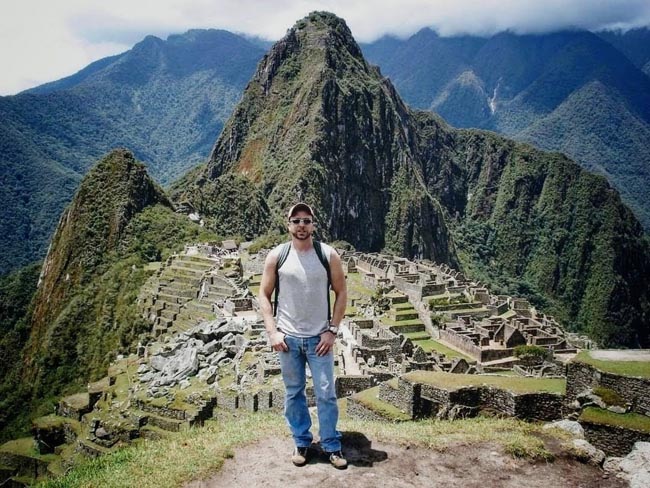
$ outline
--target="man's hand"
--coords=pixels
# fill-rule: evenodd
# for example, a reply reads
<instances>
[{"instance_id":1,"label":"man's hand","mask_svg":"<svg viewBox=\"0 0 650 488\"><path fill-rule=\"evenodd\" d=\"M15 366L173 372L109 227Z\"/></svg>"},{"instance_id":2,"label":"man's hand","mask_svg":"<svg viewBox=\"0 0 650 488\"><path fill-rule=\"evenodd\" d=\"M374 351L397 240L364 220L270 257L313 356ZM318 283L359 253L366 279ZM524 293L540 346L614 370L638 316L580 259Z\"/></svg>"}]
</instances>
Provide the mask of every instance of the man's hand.
<instances>
[{"instance_id":1,"label":"man's hand","mask_svg":"<svg viewBox=\"0 0 650 488\"><path fill-rule=\"evenodd\" d=\"M327 331L320 334L320 341L317 345L315 350L318 356L324 356L328 354L333 348L336 339L336 335L331 332Z\"/></svg>"},{"instance_id":2,"label":"man's hand","mask_svg":"<svg viewBox=\"0 0 650 488\"><path fill-rule=\"evenodd\" d=\"M281 352L285 352L289 350L287 345L285 342L285 334L281 332L276 330L275 332L271 334L269 338L270 340L271 346L273 350Z\"/></svg>"}]
</instances>

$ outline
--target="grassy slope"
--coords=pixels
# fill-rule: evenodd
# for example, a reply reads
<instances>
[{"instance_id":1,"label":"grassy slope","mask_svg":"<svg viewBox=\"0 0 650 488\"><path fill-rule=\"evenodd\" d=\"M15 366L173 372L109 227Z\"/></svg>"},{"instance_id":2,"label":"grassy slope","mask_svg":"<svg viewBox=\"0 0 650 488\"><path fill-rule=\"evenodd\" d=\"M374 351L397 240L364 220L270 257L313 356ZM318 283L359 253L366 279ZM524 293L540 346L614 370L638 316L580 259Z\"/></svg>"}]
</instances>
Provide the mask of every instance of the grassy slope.
<instances>
[{"instance_id":1,"label":"grassy slope","mask_svg":"<svg viewBox=\"0 0 650 488\"><path fill-rule=\"evenodd\" d=\"M75 468L63 477L37 484L41 488L62 488L102 486L106 488L132 486L143 488L157 488L178 487L193 479L204 479L220 469L225 459L232 457L234 448L271 436L288 436L287 429L280 414L238 413L237 417L225 418L218 421L209 421L204 428L192 429L155 442L147 441L88 462ZM378 441L443 450L451 444L462 444L467 445L492 442L502 446L506 452L514 456L548 460L552 458L540 438L542 427L512 419L495 419L481 418L453 421L421 421L396 424L354 420L342 418L339 426L342 431L361 432Z\"/></svg>"},{"instance_id":2,"label":"grassy slope","mask_svg":"<svg viewBox=\"0 0 650 488\"><path fill-rule=\"evenodd\" d=\"M471 375L455 374L440 372L434 372L416 371L411 373L407 373L404 377L412 381L446 388L455 389L470 386L488 385L512 391L516 393L528 393L544 391L563 394L565 390L566 381L562 379L511 377L476 375Z\"/></svg>"},{"instance_id":3,"label":"grassy slope","mask_svg":"<svg viewBox=\"0 0 650 488\"><path fill-rule=\"evenodd\" d=\"M589 351L583 351L573 360L576 361L585 363L607 372L628 376L633 376L646 378L650 378L650 362L646 361L611 361L594 359L590 356Z\"/></svg>"}]
</instances>

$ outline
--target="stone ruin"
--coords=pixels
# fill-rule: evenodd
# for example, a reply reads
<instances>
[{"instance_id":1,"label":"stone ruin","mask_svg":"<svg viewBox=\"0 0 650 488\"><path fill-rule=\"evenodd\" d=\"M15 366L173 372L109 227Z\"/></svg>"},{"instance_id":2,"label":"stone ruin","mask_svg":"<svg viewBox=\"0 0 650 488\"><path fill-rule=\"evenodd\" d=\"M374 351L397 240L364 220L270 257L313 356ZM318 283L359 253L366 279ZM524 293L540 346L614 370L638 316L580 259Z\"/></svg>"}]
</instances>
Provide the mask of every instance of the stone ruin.
<instances>
[{"instance_id":1,"label":"stone ruin","mask_svg":"<svg viewBox=\"0 0 650 488\"><path fill-rule=\"evenodd\" d=\"M277 354L269 350L255 297L248 288L258 285L266 253L261 253L242 262L235 248L227 249L209 244L187 246L184 253L170 257L143 287L139 300L143 316L150 320L153 328L138 347L136 355L116 361L105 379L89 385L87 392L60 399L56 415L34 424L34 436L40 453L65 453L68 445L88 456L100 455L140 437L157 439L167 431L182 430L217 415L217 409L282 410L284 397ZM484 409L531 419L559 418L565 410L562 397L543 393L515 394L492 387L477 386L451 390L421 383L418 375L455 373L465 375L488 370L495 361L524 375L560 375L564 369L553 362L526 369L512 362L512 349L521 344L536 344L549 350L551 354L575 351L568 337L553 318L539 313L523 299L491 295L486 288L447 266L376 254L345 253L342 257L347 274L360 273L362 284L372 290L380 287L386 291L384 312L366 303L354 303L358 316L346 318L342 325L343 336L336 353L338 396L349 396L348 412L366 418L379 415L356 397L370 388L377 388L377 401L385 402L402 415L401 419L431 416L439 418L469 417ZM426 353L420 344L430 339L439 341L475 360L449 358L433 349ZM47 470L47 463L32 460L40 471ZM313 392L308 385L307 392L310 405L314 404ZM646 405L637 397L635 405Z\"/></svg>"}]
</instances>

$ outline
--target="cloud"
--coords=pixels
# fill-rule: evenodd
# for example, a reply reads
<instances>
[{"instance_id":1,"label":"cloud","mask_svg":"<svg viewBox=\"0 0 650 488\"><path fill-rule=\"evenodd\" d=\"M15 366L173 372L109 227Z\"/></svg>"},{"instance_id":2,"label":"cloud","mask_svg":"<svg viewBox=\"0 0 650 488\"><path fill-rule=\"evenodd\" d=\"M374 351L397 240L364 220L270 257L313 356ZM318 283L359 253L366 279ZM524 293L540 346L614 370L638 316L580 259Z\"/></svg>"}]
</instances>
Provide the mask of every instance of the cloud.
<instances>
[{"instance_id":1,"label":"cloud","mask_svg":"<svg viewBox=\"0 0 650 488\"><path fill-rule=\"evenodd\" d=\"M368 42L387 34L405 37L424 27L430 27L446 36L462 34L489 35L505 30L521 33L540 33L570 28L593 30L612 29L628 29L650 25L650 1L642 0L393 0L207 0L5 0L0 25L0 62L3 67L3 75L0 79L0 94L7 94L71 74L98 58L124 51L150 33L163 38L170 34L183 32L191 28L220 28L273 40L281 37L298 20L314 10L328 10L344 18L358 41Z\"/></svg>"}]
</instances>

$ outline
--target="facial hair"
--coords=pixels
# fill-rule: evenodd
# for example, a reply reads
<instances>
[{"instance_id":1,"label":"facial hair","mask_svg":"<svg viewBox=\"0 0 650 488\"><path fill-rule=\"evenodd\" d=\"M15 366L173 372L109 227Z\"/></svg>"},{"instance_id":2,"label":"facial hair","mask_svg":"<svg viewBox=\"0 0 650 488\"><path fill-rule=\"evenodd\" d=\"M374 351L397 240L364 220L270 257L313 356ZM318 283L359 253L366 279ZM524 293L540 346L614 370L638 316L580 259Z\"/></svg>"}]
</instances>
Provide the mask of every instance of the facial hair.
<instances>
[{"instance_id":1,"label":"facial hair","mask_svg":"<svg viewBox=\"0 0 650 488\"><path fill-rule=\"evenodd\" d=\"M313 230L308 230L305 225L300 228L290 230L291 235L298 240L305 241L303 240L308 240L312 235L313 234Z\"/></svg>"}]
</instances>

